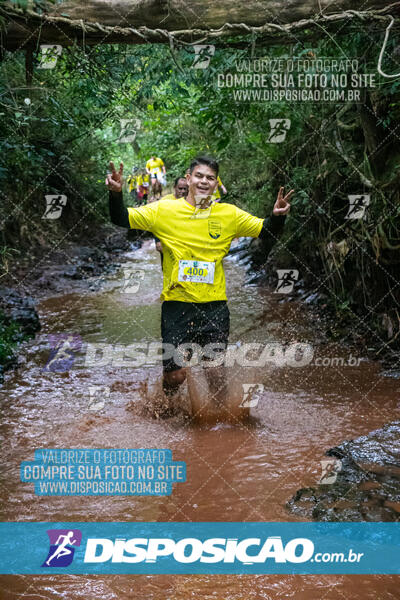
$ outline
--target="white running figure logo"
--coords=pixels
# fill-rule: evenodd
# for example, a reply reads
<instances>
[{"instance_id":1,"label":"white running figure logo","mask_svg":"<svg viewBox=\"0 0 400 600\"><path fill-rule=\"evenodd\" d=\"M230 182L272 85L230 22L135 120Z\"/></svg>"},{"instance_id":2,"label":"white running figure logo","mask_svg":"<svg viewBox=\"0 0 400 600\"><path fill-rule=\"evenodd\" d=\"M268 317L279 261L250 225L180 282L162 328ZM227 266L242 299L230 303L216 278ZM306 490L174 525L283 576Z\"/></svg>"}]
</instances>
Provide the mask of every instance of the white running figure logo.
<instances>
[{"instance_id":1,"label":"white running figure logo","mask_svg":"<svg viewBox=\"0 0 400 600\"><path fill-rule=\"evenodd\" d=\"M53 554L46 562L47 565L50 565L50 563L55 557L59 557L71 554L71 550L65 546L69 544L73 545L78 541L69 538L74 535L73 531L69 531L66 535L61 534L58 538L56 542L57 548ZM64 540L60 543L61 538Z\"/></svg>"},{"instance_id":2,"label":"white running figure logo","mask_svg":"<svg viewBox=\"0 0 400 600\"><path fill-rule=\"evenodd\" d=\"M68 352L69 349L73 354L73 348L72 344L74 336L69 334L66 339L60 341L60 343L55 347L56 352L52 359L48 363L46 366L49 371L51 366L54 362L58 362L64 359L71 360L71 353Z\"/></svg>"}]
</instances>

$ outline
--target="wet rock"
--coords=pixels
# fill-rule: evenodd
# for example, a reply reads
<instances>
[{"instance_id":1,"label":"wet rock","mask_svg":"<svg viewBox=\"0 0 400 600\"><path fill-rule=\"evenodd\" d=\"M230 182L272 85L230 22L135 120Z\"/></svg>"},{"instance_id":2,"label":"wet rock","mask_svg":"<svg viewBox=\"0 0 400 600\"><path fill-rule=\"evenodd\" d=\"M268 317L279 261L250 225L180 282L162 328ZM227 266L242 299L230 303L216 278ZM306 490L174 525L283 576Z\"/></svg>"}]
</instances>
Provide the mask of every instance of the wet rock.
<instances>
[{"instance_id":1,"label":"wet rock","mask_svg":"<svg viewBox=\"0 0 400 600\"><path fill-rule=\"evenodd\" d=\"M339 446L328 451L328 456L336 456L339 458L348 456L358 464L384 466L386 471L394 467L400 467L400 421L395 421L378 430L372 432L365 436L361 436L355 440L345 442Z\"/></svg>"},{"instance_id":2,"label":"wet rock","mask_svg":"<svg viewBox=\"0 0 400 600\"><path fill-rule=\"evenodd\" d=\"M128 251L130 248L130 242L128 241L126 232L123 230L116 230L113 227L109 234L103 236L102 246L107 250L114 253L117 251Z\"/></svg>"},{"instance_id":3,"label":"wet rock","mask_svg":"<svg viewBox=\"0 0 400 600\"><path fill-rule=\"evenodd\" d=\"M237 242L237 243L232 244L228 254L231 255L243 254L244 255L248 253L248 251L252 238L240 238Z\"/></svg>"},{"instance_id":4,"label":"wet rock","mask_svg":"<svg viewBox=\"0 0 400 600\"><path fill-rule=\"evenodd\" d=\"M310 295L306 297L307 298L303 301L307 304L313 304L317 302L319 297L317 293L314 293Z\"/></svg>"},{"instance_id":5,"label":"wet rock","mask_svg":"<svg viewBox=\"0 0 400 600\"><path fill-rule=\"evenodd\" d=\"M400 379L400 370L392 369L388 369L390 370L383 371L381 374L382 376L396 379Z\"/></svg>"},{"instance_id":6,"label":"wet rock","mask_svg":"<svg viewBox=\"0 0 400 600\"><path fill-rule=\"evenodd\" d=\"M400 421L394 421L377 430L353 440L343 442L342 444L327 451L326 456L341 460L341 468L336 474L336 480L330 484L320 484L315 487L299 489L287 505L290 511L311 519L325 521L397 521L400 513Z\"/></svg>"},{"instance_id":7,"label":"wet rock","mask_svg":"<svg viewBox=\"0 0 400 600\"><path fill-rule=\"evenodd\" d=\"M67 265L64 269L64 275L65 277L69 277L73 279L79 279L81 276L76 265Z\"/></svg>"},{"instance_id":8,"label":"wet rock","mask_svg":"<svg viewBox=\"0 0 400 600\"><path fill-rule=\"evenodd\" d=\"M251 271L246 274L247 275L245 283L247 285L255 285L255 284L259 285L265 282L266 278L266 274L262 271L254 272L255 271Z\"/></svg>"},{"instance_id":9,"label":"wet rock","mask_svg":"<svg viewBox=\"0 0 400 600\"><path fill-rule=\"evenodd\" d=\"M34 300L30 297L24 296L16 291L9 288L0 288L0 382L4 372L17 364L17 359L15 351L17 344L22 341L27 337L34 335L40 328L40 323L38 315L34 307Z\"/></svg>"},{"instance_id":10,"label":"wet rock","mask_svg":"<svg viewBox=\"0 0 400 600\"><path fill-rule=\"evenodd\" d=\"M98 231L92 242L99 245L85 246L74 243L66 244L64 250L58 250L51 254L46 261L41 261L38 269L32 268L30 273L26 273L26 283L37 298L49 292L60 293L66 290L76 291L87 285L86 279L101 277L108 273L115 271L120 265L114 259L123 251L132 250L132 246L126 239L126 231L123 238L120 233L99 239L100 231ZM100 282L96 281L96 289L100 286Z\"/></svg>"},{"instance_id":11,"label":"wet rock","mask_svg":"<svg viewBox=\"0 0 400 600\"><path fill-rule=\"evenodd\" d=\"M384 502L384 506L389 508L393 510L398 513L400 513L400 502L393 502L388 500Z\"/></svg>"},{"instance_id":12,"label":"wet rock","mask_svg":"<svg viewBox=\"0 0 400 600\"><path fill-rule=\"evenodd\" d=\"M21 295L19 292L10 288L0 288L0 311L4 316L7 322L14 322L18 324L22 332L27 335L32 335L40 330L40 323L38 315L35 309L33 298Z\"/></svg>"}]
</instances>

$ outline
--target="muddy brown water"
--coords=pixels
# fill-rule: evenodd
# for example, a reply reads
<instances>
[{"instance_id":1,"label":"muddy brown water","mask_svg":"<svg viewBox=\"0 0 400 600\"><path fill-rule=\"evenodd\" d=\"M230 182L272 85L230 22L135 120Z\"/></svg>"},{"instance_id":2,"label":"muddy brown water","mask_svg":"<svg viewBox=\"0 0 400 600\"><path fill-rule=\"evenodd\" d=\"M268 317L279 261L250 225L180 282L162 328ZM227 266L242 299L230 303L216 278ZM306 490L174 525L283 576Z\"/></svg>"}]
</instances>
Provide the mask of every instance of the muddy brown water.
<instances>
[{"instance_id":1,"label":"muddy brown water","mask_svg":"<svg viewBox=\"0 0 400 600\"><path fill-rule=\"evenodd\" d=\"M272 365L238 371L237 385L249 381L264 384L264 391L250 422L239 424L195 424L178 416L164 420L153 419L134 409L144 395L145 381L156 381L162 372L160 366L129 368L111 366L84 367L82 356L67 374L42 371L49 355L48 334L69 332L80 334L84 342L118 344L159 340L161 279L159 258L149 241L139 250L125 255L123 266L144 269L143 281L137 294L122 293L123 270L108 278L101 287L94 279L84 293L67 293L41 301L38 307L43 328L39 336L24 347L21 368L8 374L1 392L2 478L1 493L2 521L296 521L302 518L287 511L285 505L298 488L315 485L321 474L320 461L328 448L366 433L399 416L398 381L381 376L378 365L362 358L358 366L336 366L276 367ZM251 598L308 600L385 599L399 598L398 578L391 576L246 576L210 575L106 576L1 576L0 597L5 600L23 597L30 600L95 598L103 600L139 598L160 599L205 598L235 600ZM38 497L33 494L33 484L19 482L19 465L22 460L33 460L35 448L170 448L174 459L187 461L187 483L176 484L170 497ZM314 357L350 359L350 349L323 343L313 318L298 302L280 303L278 295L269 290L244 285L244 270L230 257L226 261L231 327L230 342L310 342L314 348ZM100 412L89 410L89 386L107 385L111 392Z\"/></svg>"}]
</instances>

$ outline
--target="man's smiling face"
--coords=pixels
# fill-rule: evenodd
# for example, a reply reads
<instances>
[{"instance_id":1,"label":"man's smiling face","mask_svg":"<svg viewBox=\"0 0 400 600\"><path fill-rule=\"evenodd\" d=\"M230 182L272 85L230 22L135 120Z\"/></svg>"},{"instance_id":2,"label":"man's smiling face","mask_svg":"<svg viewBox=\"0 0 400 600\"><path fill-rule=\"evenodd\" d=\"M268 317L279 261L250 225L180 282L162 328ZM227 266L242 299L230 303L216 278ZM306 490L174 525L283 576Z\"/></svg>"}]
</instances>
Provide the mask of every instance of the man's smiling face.
<instances>
[{"instance_id":1,"label":"man's smiling face","mask_svg":"<svg viewBox=\"0 0 400 600\"><path fill-rule=\"evenodd\" d=\"M217 173L207 165L201 164L195 167L192 173L187 175L187 179L189 187L189 196L193 199L198 196L203 197L211 196L215 191L217 184Z\"/></svg>"}]
</instances>

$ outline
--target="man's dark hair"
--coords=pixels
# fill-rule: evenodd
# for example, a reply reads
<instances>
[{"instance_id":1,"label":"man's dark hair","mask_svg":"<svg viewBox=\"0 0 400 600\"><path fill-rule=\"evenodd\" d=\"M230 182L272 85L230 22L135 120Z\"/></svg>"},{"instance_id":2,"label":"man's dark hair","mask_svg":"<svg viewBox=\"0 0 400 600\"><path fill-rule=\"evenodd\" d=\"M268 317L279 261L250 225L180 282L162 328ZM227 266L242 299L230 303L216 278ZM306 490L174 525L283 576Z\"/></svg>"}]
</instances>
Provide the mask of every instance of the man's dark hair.
<instances>
[{"instance_id":1,"label":"man's dark hair","mask_svg":"<svg viewBox=\"0 0 400 600\"><path fill-rule=\"evenodd\" d=\"M199 165L205 165L212 169L215 173L217 177L219 172L219 167L218 162L214 159L208 156L199 156L192 160L192 161L190 165L190 173L192 173L195 167Z\"/></svg>"},{"instance_id":2,"label":"man's dark hair","mask_svg":"<svg viewBox=\"0 0 400 600\"><path fill-rule=\"evenodd\" d=\"M174 187L176 187L177 186L180 179L184 179L186 182L186 177L184 176L179 176L175 179L174 183Z\"/></svg>"}]
</instances>

